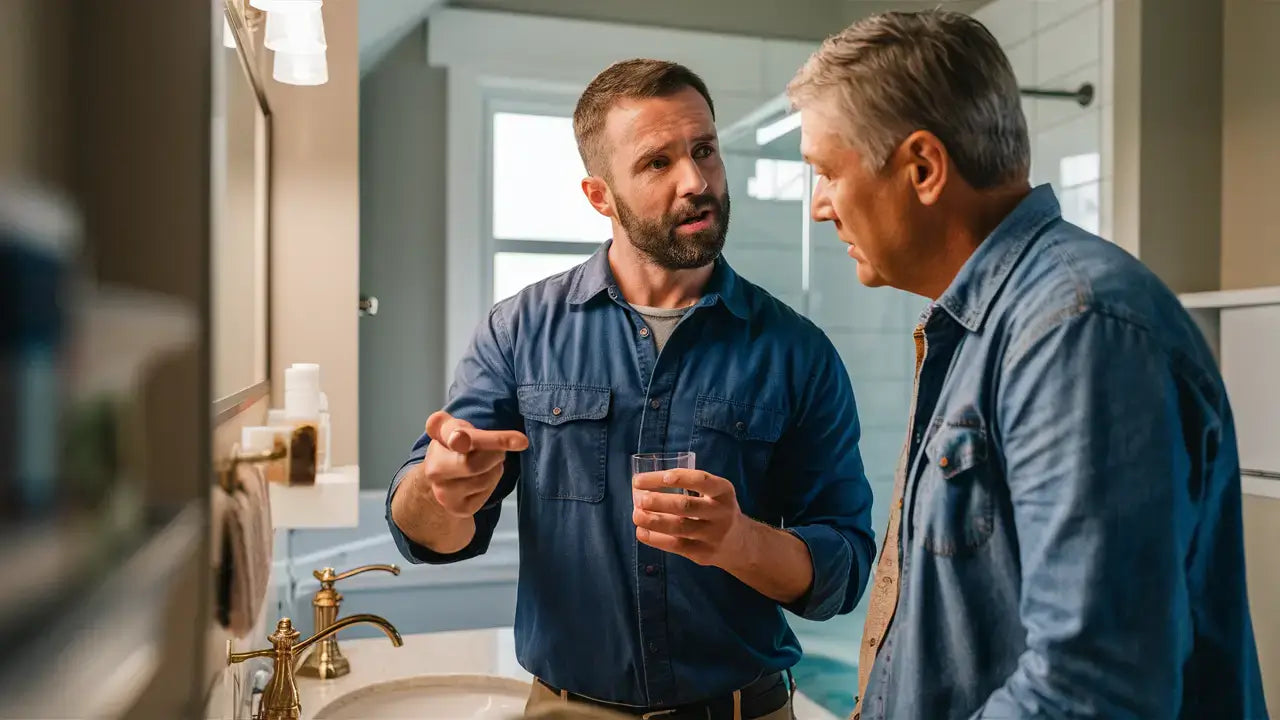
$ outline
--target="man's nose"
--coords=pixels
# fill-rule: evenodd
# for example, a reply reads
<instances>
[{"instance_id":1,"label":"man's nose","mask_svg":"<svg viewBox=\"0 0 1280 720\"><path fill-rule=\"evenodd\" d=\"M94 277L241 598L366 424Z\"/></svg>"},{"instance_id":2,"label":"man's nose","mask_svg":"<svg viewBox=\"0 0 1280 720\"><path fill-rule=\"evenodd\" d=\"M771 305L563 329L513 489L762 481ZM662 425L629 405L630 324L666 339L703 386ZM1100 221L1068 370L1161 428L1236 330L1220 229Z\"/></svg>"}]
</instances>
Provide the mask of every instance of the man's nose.
<instances>
[{"instance_id":1,"label":"man's nose","mask_svg":"<svg viewBox=\"0 0 1280 720\"><path fill-rule=\"evenodd\" d=\"M691 156L680 163L678 192L681 197L704 194L709 184L699 165Z\"/></svg>"},{"instance_id":2,"label":"man's nose","mask_svg":"<svg viewBox=\"0 0 1280 720\"><path fill-rule=\"evenodd\" d=\"M834 219L834 210L829 195L825 178L817 176L814 184L810 212L811 218L816 222L830 221Z\"/></svg>"}]
</instances>

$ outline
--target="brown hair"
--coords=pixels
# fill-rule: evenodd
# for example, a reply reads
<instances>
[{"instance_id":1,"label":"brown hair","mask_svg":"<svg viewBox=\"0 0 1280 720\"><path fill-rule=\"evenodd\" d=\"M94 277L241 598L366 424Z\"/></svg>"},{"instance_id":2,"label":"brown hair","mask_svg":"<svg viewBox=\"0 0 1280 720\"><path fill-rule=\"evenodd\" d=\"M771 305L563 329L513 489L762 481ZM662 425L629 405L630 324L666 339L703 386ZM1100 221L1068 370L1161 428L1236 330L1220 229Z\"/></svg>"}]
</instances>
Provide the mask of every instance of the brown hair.
<instances>
[{"instance_id":1,"label":"brown hair","mask_svg":"<svg viewBox=\"0 0 1280 720\"><path fill-rule=\"evenodd\" d=\"M573 117L574 131L579 151L587 171L593 175L607 176L608 169L606 149L603 142L604 126L609 112L620 100L668 97L688 88L694 89L706 100L714 120L715 112L714 105L704 81L687 67L674 62L649 59L632 59L615 63L604 70L591 81L578 100Z\"/></svg>"},{"instance_id":2,"label":"brown hair","mask_svg":"<svg viewBox=\"0 0 1280 720\"><path fill-rule=\"evenodd\" d=\"M1026 179L1030 163L1030 142L1018 86L1010 62L994 37L980 22L965 14L937 10L913 13L889 12L862 19L824 42L788 85L788 93L796 108L823 104L845 120L844 140L863 154L870 171L879 171L895 148L917 129L932 132L942 141L961 175L977 189Z\"/></svg>"}]
</instances>

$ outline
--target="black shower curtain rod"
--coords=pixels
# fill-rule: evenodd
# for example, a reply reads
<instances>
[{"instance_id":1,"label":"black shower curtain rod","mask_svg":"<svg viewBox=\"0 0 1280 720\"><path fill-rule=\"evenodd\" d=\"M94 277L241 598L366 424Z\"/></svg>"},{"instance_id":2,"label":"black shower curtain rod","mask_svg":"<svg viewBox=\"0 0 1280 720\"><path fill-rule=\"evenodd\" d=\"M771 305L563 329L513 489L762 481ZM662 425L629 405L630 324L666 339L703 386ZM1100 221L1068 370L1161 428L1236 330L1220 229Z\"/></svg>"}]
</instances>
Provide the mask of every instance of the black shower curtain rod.
<instances>
[{"instance_id":1,"label":"black shower curtain rod","mask_svg":"<svg viewBox=\"0 0 1280 720\"><path fill-rule=\"evenodd\" d=\"M1081 107L1088 107L1094 98L1094 87L1091 83L1085 82L1077 90L1063 90L1036 88L1020 88L1020 94L1028 96L1043 98L1068 99L1075 100Z\"/></svg>"}]
</instances>

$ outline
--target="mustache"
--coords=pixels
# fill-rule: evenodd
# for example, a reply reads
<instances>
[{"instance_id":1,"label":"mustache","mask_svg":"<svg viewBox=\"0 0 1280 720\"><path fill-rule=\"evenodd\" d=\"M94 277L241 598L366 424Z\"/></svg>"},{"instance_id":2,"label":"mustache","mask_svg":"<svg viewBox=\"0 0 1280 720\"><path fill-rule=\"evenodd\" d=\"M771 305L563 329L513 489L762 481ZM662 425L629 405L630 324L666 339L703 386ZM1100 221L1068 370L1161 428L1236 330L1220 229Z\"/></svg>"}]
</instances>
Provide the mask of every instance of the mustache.
<instances>
[{"instance_id":1,"label":"mustache","mask_svg":"<svg viewBox=\"0 0 1280 720\"><path fill-rule=\"evenodd\" d=\"M723 215L723 205L718 197L707 194L694 197L685 205L669 214L669 218L677 223L707 211L714 211L718 214Z\"/></svg>"}]
</instances>

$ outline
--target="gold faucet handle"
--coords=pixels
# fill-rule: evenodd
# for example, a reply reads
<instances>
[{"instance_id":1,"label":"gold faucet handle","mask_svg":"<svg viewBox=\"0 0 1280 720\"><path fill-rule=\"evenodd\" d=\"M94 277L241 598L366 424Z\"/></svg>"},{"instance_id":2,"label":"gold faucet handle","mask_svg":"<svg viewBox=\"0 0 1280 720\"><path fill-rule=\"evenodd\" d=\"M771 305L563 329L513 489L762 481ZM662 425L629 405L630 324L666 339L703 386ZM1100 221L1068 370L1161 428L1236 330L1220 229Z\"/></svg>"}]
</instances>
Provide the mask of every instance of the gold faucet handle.
<instances>
[{"instance_id":1,"label":"gold faucet handle","mask_svg":"<svg viewBox=\"0 0 1280 720\"><path fill-rule=\"evenodd\" d=\"M263 649L239 653L232 652L232 642L228 639L226 643L226 658L228 666L255 658L271 658L292 653L300 635L297 630L293 628L290 617L279 618L275 631L268 638L272 645L272 649Z\"/></svg>"},{"instance_id":2,"label":"gold faucet handle","mask_svg":"<svg viewBox=\"0 0 1280 720\"><path fill-rule=\"evenodd\" d=\"M373 571L384 571L398 576L400 572L399 566L392 564L372 564L359 567L337 574L332 566L313 571L313 576L322 583L322 587L331 588L334 582L345 579L364 572Z\"/></svg>"},{"instance_id":3,"label":"gold faucet handle","mask_svg":"<svg viewBox=\"0 0 1280 720\"><path fill-rule=\"evenodd\" d=\"M231 652L232 644L229 639L226 644L226 664L229 665L240 663L253 658L267 658L274 657L275 651L272 649L265 649L239 653Z\"/></svg>"}]
</instances>

